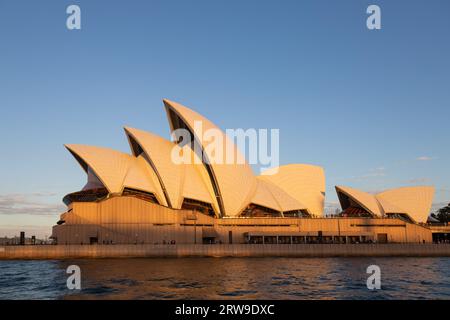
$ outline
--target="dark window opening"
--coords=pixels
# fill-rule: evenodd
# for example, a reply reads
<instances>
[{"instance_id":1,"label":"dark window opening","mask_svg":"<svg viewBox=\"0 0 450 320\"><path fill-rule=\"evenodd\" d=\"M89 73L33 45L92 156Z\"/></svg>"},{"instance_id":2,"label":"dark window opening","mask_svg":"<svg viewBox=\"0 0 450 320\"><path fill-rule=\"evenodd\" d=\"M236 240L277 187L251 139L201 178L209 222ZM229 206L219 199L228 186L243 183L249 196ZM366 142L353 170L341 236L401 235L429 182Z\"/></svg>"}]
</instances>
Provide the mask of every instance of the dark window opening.
<instances>
[{"instance_id":1,"label":"dark window opening","mask_svg":"<svg viewBox=\"0 0 450 320\"><path fill-rule=\"evenodd\" d=\"M241 216L244 217L281 217L281 213L279 211L275 210L269 208L254 204L250 204L242 211Z\"/></svg>"},{"instance_id":2,"label":"dark window opening","mask_svg":"<svg viewBox=\"0 0 450 320\"><path fill-rule=\"evenodd\" d=\"M159 202L154 194L149 192L145 192L140 190L129 188L124 188L123 192L122 193L123 196L131 196L147 201L157 204L159 204Z\"/></svg>"},{"instance_id":3,"label":"dark window opening","mask_svg":"<svg viewBox=\"0 0 450 320\"><path fill-rule=\"evenodd\" d=\"M344 217L373 217L373 215L364 208L361 205L345 194L340 192L338 192L339 201L340 201L343 210L339 215L339 216Z\"/></svg>"},{"instance_id":4,"label":"dark window opening","mask_svg":"<svg viewBox=\"0 0 450 320\"><path fill-rule=\"evenodd\" d=\"M342 217L372 217L372 215L364 209L360 207L353 206L349 206L351 207L346 208L341 214Z\"/></svg>"},{"instance_id":5,"label":"dark window opening","mask_svg":"<svg viewBox=\"0 0 450 320\"><path fill-rule=\"evenodd\" d=\"M293 244L297 244L306 243L306 237L304 236L292 236L292 242Z\"/></svg>"},{"instance_id":6,"label":"dark window opening","mask_svg":"<svg viewBox=\"0 0 450 320\"><path fill-rule=\"evenodd\" d=\"M409 215L402 213L388 213L387 215L391 218L397 218L408 223L414 223L414 222L409 216Z\"/></svg>"},{"instance_id":7,"label":"dark window opening","mask_svg":"<svg viewBox=\"0 0 450 320\"><path fill-rule=\"evenodd\" d=\"M250 236L248 239L248 243L251 244L263 244L263 236Z\"/></svg>"},{"instance_id":8,"label":"dark window opening","mask_svg":"<svg viewBox=\"0 0 450 320\"><path fill-rule=\"evenodd\" d=\"M98 188L96 189L84 190L82 191L71 193L67 195L63 198L63 202L68 206L73 202L94 202L102 200L106 198L108 194L108 190L105 188Z\"/></svg>"},{"instance_id":9,"label":"dark window opening","mask_svg":"<svg viewBox=\"0 0 450 320\"><path fill-rule=\"evenodd\" d=\"M433 243L450 243L450 233L445 233L441 232L439 233L433 233L432 236Z\"/></svg>"},{"instance_id":10,"label":"dark window opening","mask_svg":"<svg viewBox=\"0 0 450 320\"><path fill-rule=\"evenodd\" d=\"M286 217L290 218L305 217L310 217L310 215L307 210L302 209L300 210L294 210L283 212L283 216Z\"/></svg>"},{"instance_id":11,"label":"dark window opening","mask_svg":"<svg viewBox=\"0 0 450 320\"><path fill-rule=\"evenodd\" d=\"M277 244L277 236L264 236L264 244Z\"/></svg>"},{"instance_id":12,"label":"dark window opening","mask_svg":"<svg viewBox=\"0 0 450 320\"><path fill-rule=\"evenodd\" d=\"M291 244L291 236L278 236L278 244Z\"/></svg>"},{"instance_id":13,"label":"dark window opening","mask_svg":"<svg viewBox=\"0 0 450 320\"><path fill-rule=\"evenodd\" d=\"M206 215L213 216L214 218L215 214L211 204L197 200L192 199L188 198L184 198L181 209L198 211Z\"/></svg>"},{"instance_id":14,"label":"dark window opening","mask_svg":"<svg viewBox=\"0 0 450 320\"><path fill-rule=\"evenodd\" d=\"M144 151L138 142L129 134L127 134L130 144L133 154L137 157L144 153Z\"/></svg>"},{"instance_id":15,"label":"dark window opening","mask_svg":"<svg viewBox=\"0 0 450 320\"><path fill-rule=\"evenodd\" d=\"M202 243L205 244L212 244L216 243L216 241L215 237L203 237L202 239Z\"/></svg>"}]
</instances>

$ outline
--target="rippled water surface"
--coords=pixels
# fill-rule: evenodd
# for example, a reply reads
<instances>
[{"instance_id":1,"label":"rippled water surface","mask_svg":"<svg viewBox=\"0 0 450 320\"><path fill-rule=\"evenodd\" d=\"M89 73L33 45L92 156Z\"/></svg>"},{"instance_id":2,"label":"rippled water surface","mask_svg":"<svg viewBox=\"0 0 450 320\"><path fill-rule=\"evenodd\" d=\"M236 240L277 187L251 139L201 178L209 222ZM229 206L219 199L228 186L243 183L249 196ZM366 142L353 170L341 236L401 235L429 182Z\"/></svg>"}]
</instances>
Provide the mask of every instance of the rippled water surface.
<instances>
[{"instance_id":1,"label":"rippled water surface","mask_svg":"<svg viewBox=\"0 0 450 320\"><path fill-rule=\"evenodd\" d=\"M7 299L450 299L450 258L329 258L325 259L297 258L183 258L175 259L111 259L56 261L0 261L0 299ZM366 288L366 267L373 264L380 266L382 274L381 290L371 291ZM67 275L66 268L74 264L81 268L82 289L78 291L68 290L66 286Z\"/></svg>"}]
</instances>

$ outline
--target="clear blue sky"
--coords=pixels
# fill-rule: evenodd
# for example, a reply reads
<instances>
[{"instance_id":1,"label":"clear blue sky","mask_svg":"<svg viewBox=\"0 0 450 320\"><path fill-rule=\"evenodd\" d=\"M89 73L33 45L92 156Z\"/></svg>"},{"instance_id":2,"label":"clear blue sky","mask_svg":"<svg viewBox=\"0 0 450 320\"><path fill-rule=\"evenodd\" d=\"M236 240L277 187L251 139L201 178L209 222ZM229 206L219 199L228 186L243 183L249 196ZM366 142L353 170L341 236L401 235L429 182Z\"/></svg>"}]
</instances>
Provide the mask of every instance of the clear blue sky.
<instances>
[{"instance_id":1,"label":"clear blue sky","mask_svg":"<svg viewBox=\"0 0 450 320\"><path fill-rule=\"evenodd\" d=\"M84 185L86 175L63 147L63 143L79 143L110 147L125 151L129 150L122 128L126 124L168 137L169 130L161 98L178 101L200 112L223 128L280 128L280 163L311 163L325 167L327 182L327 201L332 208L336 201L334 185L346 185L371 191L400 186L423 184L436 186L435 204L450 202L450 78L450 1L253 1L167 1L12 1L0 0L0 132L1 136L0 179L0 235L14 233L25 228L40 235L48 233L63 208L61 198L67 193L78 190ZM366 9L369 4L378 4L382 11L382 30L370 31L366 28ZM82 11L82 30L70 31L66 28L66 6L78 4Z\"/></svg>"}]
</instances>

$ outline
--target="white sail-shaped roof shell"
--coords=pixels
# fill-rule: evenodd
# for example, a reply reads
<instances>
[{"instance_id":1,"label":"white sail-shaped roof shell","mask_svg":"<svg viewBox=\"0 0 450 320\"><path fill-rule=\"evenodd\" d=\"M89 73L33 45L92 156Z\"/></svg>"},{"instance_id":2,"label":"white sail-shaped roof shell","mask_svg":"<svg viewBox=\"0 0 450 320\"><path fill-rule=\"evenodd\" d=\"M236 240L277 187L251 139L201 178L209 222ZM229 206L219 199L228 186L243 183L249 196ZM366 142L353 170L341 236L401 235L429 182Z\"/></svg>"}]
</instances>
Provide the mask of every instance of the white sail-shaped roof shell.
<instances>
[{"instance_id":1,"label":"white sail-shaped roof shell","mask_svg":"<svg viewBox=\"0 0 450 320\"><path fill-rule=\"evenodd\" d=\"M216 191L218 200L222 215L229 216L238 216L245 207L250 201L257 187L256 179L251 168L247 163L245 159L236 146L226 134L209 120L196 112L180 104L168 100L164 100L172 132L176 129L183 128L187 128L194 136L196 143L199 143L205 153L207 165L210 171L210 177ZM214 155L210 154L208 144L204 142L202 134L207 131L217 133L222 140L224 148L222 151L225 151L225 146L230 146L234 153L235 159L231 163L224 160L215 162L213 161ZM202 132L195 131L194 128L198 127L201 126Z\"/></svg>"},{"instance_id":2,"label":"white sail-shaped roof shell","mask_svg":"<svg viewBox=\"0 0 450 320\"><path fill-rule=\"evenodd\" d=\"M270 189L270 186L264 181L258 181L256 190L250 202L252 203L281 212L282 208L272 193Z\"/></svg>"},{"instance_id":3,"label":"white sail-shaped roof shell","mask_svg":"<svg viewBox=\"0 0 450 320\"><path fill-rule=\"evenodd\" d=\"M339 193L343 193L349 197L363 208L373 215L379 217L383 215L383 213L377 200L374 195L368 193L360 190L348 187L342 186L336 186L336 190L339 197Z\"/></svg>"},{"instance_id":4,"label":"white sail-shaped roof shell","mask_svg":"<svg viewBox=\"0 0 450 320\"><path fill-rule=\"evenodd\" d=\"M214 196L214 192L208 175L204 166L198 158L190 148L186 146L182 148L170 141L154 134L138 129L126 127L125 130L127 134L134 154L137 156L139 151L136 148L135 142L139 145L148 161L158 177L171 207L177 209L181 208L184 198L193 199L211 204L215 212L219 212L217 202ZM176 161L171 156L176 153L182 155L186 153L187 163Z\"/></svg>"},{"instance_id":5,"label":"white sail-shaped roof shell","mask_svg":"<svg viewBox=\"0 0 450 320\"><path fill-rule=\"evenodd\" d=\"M367 211L375 216L379 216L393 214L406 214L413 220L416 222L426 222L430 213L434 194L434 187L430 186L424 186L404 187L387 190L376 194L370 194L353 188L341 186L335 186L343 209L345 209L340 194L345 194Z\"/></svg>"},{"instance_id":6,"label":"white sail-shaped roof shell","mask_svg":"<svg viewBox=\"0 0 450 320\"><path fill-rule=\"evenodd\" d=\"M190 159L190 163L184 165L185 171L185 175L182 194L184 200L186 198L197 200L211 204L217 216L220 212L220 210L214 192L213 187L205 167L201 162L197 155L193 152L189 146L183 146L182 151L188 154L187 158Z\"/></svg>"},{"instance_id":7,"label":"white sail-shaped roof shell","mask_svg":"<svg viewBox=\"0 0 450 320\"><path fill-rule=\"evenodd\" d=\"M256 204L270 208L281 212L285 212L297 210L306 210L311 214L306 205L302 203L290 195L281 188L273 183L264 179L263 180L261 176L257 177L258 186L252 198L251 202Z\"/></svg>"},{"instance_id":8,"label":"white sail-shaped roof shell","mask_svg":"<svg viewBox=\"0 0 450 320\"><path fill-rule=\"evenodd\" d=\"M177 148L177 145L168 140L154 134L138 129L126 127L125 131L129 139L132 150L135 156L139 155L137 151L132 143L134 139L142 149L144 153L143 154L157 175L169 206L175 208L180 208L182 201L182 192L184 177L184 170L183 166L172 161L171 154L173 148Z\"/></svg>"},{"instance_id":9,"label":"white sail-shaped roof shell","mask_svg":"<svg viewBox=\"0 0 450 320\"><path fill-rule=\"evenodd\" d=\"M264 171L258 178L272 183L281 189L294 199L306 206L306 208L313 216L322 216L324 208L325 188L325 177L323 168L317 166L305 164L289 164Z\"/></svg>"},{"instance_id":10,"label":"white sail-shaped roof shell","mask_svg":"<svg viewBox=\"0 0 450 320\"><path fill-rule=\"evenodd\" d=\"M391 213L407 213L411 218L417 222L426 222L430 213L434 194L434 187L428 186L416 186L414 187L405 187L388 190L377 194L376 197L383 207L386 214Z\"/></svg>"},{"instance_id":11,"label":"white sail-shaped roof shell","mask_svg":"<svg viewBox=\"0 0 450 320\"><path fill-rule=\"evenodd\" d=\"M260 176L256 177L236 146L227 135L210 121L192 110L172 101L164 100L165 105L172 132L176 129L187 129L194 140L194 144L175 143L145 131L131 128L125 128L133 153L132 155L106 148L71 144L65 146L78 161L88 175L88 182L83 190L105 187L110 194L120 194L127 188L153 193L160 204L177 209L181 208L186 199L208 203L218 217L236 217L248 206L252 203L281 213L296 210L305 210L312 215L319 216L323 214L325 187L325 176L322 168L316 166L301 164L287 165L268 170ZM430 211L435 188L429 186L407 187L389 190L376 194L370 194L350 187L335 186L342 206L357 205L376 217L392 214L405 214L417 222L426 222ZM203 141L202 133L213 130L223 142L224 148L229 147L235 153L235 159L231 162L225 157L222 162L211 161L213 155L209 153L209 145ZM183 155L188 162L176 162L172 156L177 153ZM196 131L199 122L203 132ZM200 146L200 152L195 147Z\"/></svg>"},{"instance_id":12,"label":"white sail-shaped roof shell","mask_svg":"<svg viewBox=\"0 0 450 320\"><path fill-rule=\"evenodd\" d=\"M78 161L86 173L91 169L109 193L122 193L124 188L128 187L146 192L150 192L154 194L161 205L166 205L162 191L157 182L157 178L155 174L148 165L141 157L137 158L122 152L107 148L83 145L69 144L66 147Z\"/></svg>"},{"instance_id":13,"label":"white sail-shaped roof shell","mask_svg":"<svg viewBox=\"0 0 450 320\"><path fill-rule=\"evenodd\" d=\"M162 189L159 184L158 179L155 173L144 158L143 156L136 157L131 157L129 169L125 177L123 185L125 189L127 187L139 190L156 193L155 194L160 204L167 206L166 202L163 195Z\"/></svg>"}]
</instances>

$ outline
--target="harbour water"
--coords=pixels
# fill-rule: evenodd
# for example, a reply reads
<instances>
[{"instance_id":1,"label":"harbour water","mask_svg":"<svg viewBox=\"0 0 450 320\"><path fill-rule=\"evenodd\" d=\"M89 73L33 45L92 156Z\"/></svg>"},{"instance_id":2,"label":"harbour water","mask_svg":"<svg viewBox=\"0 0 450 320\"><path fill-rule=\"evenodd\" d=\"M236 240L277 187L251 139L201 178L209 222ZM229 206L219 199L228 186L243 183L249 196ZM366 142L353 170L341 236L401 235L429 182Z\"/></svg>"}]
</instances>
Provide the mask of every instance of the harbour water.
<instances>
[{"instance_id":1,"label":"harbour water","mask_svg":"<svg viewBox=\"0 0 450 320\"><path fill-rule=\"evenodd\" d=\"M450 299L450 258L166 258L140 259L110 259L9 261L0 261L0 299ZM69 290L66 285L67 275L66 270L69 265L78 265L81 270L81 290ZM381 270L381 290L367 290L366 281L369 276L366 272L368 265L378 265Z\"/></svg>"}]
</instances>

